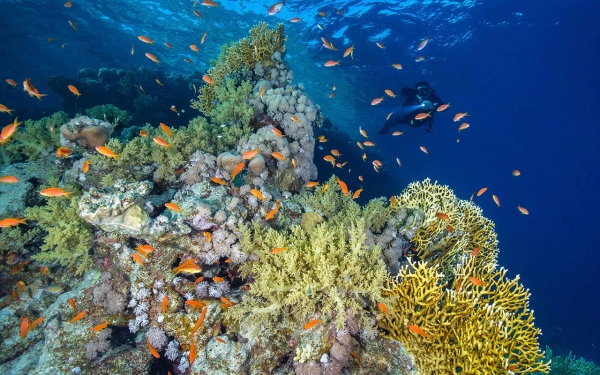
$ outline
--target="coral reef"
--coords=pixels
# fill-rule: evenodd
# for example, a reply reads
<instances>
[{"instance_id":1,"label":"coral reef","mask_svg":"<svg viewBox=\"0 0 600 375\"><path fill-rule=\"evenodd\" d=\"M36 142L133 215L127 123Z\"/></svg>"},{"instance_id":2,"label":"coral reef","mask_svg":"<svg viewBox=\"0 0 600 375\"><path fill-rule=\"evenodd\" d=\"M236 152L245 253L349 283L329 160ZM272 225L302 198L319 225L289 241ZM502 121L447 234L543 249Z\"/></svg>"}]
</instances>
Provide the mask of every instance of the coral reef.
<instances>
[{"instance_id":1,"label":"coral reef","mask_svg":"<svg viewBox=\"0 0 600 375\"><path fill-rule=\"evenodd\" d=\"M110 123L90 118L85 116L81 116L71 120L60 128L61 135L66 141L61 141L61 144L70 146L72 147L77 146L85 148L92 149L98 146L102 146L106 143L112 132L113 127ZM73 142L72 144L68 142Z\"/></svg>"},{"instance_id":2,"label":"coral reef","mask_svg":"<svg viewBox=\"0 0 600 375\"><path fill-rule=\"evenodd\" d=\"M59 111L48 117L45 117L37 121L27 120L11 138L9 142L5 145L6 153L13 162L25 160L33 160L40 156L47 156L60 146L60 127L69 121L68 115L65 112Z\"/></svg>"},{"instance_id":3,"label":"coral reef","mask_svg":"<svg viewBox=\"0 0 600 375\"><path fill-rule=\"evenodd\" d=\"M550 375L594 375L600 373L600 368L592 362L587 361L583 358L578 358L571 353L566 356L553 355L552 349L550 347L546 347L545 354L546 354L545 359L551 362L551 370L547 373Z\"/></svg>"},{"instance_id":4,"label":"coral reef","mask_svg":"<svg viewBox=\"0 0 600 375\"><path fill-rule=\"evenodd\" d=\"M381 295L392 300L389 314L380 314L378 326L386 337L400 341L414 357L420 372L430 374L453 374L457 372L498 374L542 372L549 373L549 362L543 362L544 353L539 350L537 337L542 332L533 325L533 314L528 305L529 292L520 284L518 277L512 280L507 278L505 269L498 270L492 265L477 267L474 255L467 258L455 271L458 286L448 290L437 268L425 262L413 263L401 268L397 278L388 278Z\"/></svg>"}]
</instances>

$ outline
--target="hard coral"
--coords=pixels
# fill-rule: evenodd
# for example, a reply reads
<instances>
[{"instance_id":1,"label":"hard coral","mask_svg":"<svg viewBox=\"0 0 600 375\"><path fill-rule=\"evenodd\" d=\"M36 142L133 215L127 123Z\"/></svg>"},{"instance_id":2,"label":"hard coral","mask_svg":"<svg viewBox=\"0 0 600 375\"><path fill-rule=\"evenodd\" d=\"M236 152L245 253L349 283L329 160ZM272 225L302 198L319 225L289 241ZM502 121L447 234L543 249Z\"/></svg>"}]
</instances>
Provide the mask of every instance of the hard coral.
<instances>
[{"instance_id":1,"label":"hard coral","mask_svg":"<svg viewBox=\"0 0 600 375\"><path fill-rule=\"evenodd\" d=\"M78 145L85 148L94 148L98 146L103 146L107 141L112 131L112 125L107 122L90 118L85 116L81 116L73 119L61 127L61 134L66 140L74 142Z\"/></svg>"},{"instance_id":2,"label":"hard coral","mask_svg":"<svg viewBox=\"0 0 600 375\"><path fill-rule=\"evenodd\" d=\"M470 374L480 373L487 374L531 373L537 371L547 374L550 364L542 362L545 353L540 352L537 337L542 332L533 325L533 314L528 305L529 292L515 279L506 279L506 269L496 270L494 266L477 267L475 257L469 256L455 271L459 285L447 290L437 266L424 262L404 266L396 278L388 278L381 295L394 301L389 305L390 315L382 314L378 326L384 330L384 336L401 342L414 357L421 373L436 375L461 373ZM484 286L477 286L472 278L482 282Z\"/></svg>"}]
</instances>

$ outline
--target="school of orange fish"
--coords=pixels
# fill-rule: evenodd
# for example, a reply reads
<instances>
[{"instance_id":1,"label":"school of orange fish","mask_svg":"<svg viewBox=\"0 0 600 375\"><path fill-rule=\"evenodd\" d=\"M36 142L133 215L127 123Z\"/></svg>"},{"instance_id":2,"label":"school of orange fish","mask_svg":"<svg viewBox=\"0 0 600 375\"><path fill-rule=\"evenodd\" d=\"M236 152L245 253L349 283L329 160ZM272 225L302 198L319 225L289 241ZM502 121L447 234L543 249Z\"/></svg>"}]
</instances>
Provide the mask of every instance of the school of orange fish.
<instances>
[{"instance_id":1,"label":"school of orange fish","mask_svg":"<svg viewBox=\"0 0 600 375\"><path fill-rule=\"evenodd\" d=\"M0 144L4 147L22 123L15 117L14 121L3 128L0 134ZM139 245L131 259L144 268L144 259L155 250L149 245ZM43 316L31 322L28 318L21 318L20 335L22 339L46 318ZM193 274L203 272L193 259L175 268L172 272ZM47 198L69 197L72 193L57 187L42 189L39 194ZM340 162L339 158L343 155L337 150L333 149L323 158L334 167L343 168L347 162ZM202 312L192 332L196 331L203 322L207 308L204 302L189 300L185 303L195 308L202 308ZM28 77L23 82L24 91L40 100L47 94L40 94ZM15 218L5 218L0 221L0 229L25 224L25 219ZM69 322L74 323L84 318L87 311L78 312L74 301L70 297L68 301L73 310L73 317ZM109 158L118 159L119 156L106 146L98 146L95 151ZM387 95L392 98L397 97L392 90L386 89L383 96L372 100L371 105L379 105ZM269 16L277 14L285 4L285 0L272 5L268 11ZM430 337L422 328L408 324L408 330L423 337ZM73 152L68 147L59 147L56 152L56 157L67 157ZM324 322L320 318L307 322L303 327L306 331ZM0 183L18 183L19 179L15 176L0 176ZM246 152L241 156L245 160L251 160L259 154L259 149ZM269 220L276 215L281 203L281 198L264 219ZM153 141L161 147L170 148L169 142L160 137L153 137ZM339 51L325 37L321 37L324 48L333 51ZM372 141L358 141L357 145L362 151L367 147L376 147ZM337 182L343 194L349 196L348 186L338 177ZM245 168L245 162L241 162L235 169L231 176L231 181ZM172 201L164 205L171 211L181 213L179 206ZM344 51L342 58L350 56L353 60L355 49L353 45ZM192 365L196 354L195 345L192 339L189 361ZM154 45L154 40L141 34L138 39L145 44ZM174 132L164 123L160 123L161 130L170 137ZM13 267L12 273L16 275L29 261L25 261ZM457 112L452 120L458 122L468 115L467 112ZM429 38L425 38L417 45L417 51L421 51L429 43ZM202 0L201 5L216 8L218 4L211 0ZM374 159L371 164L377 173L384 163ZM13 110L0 103L0 113L7 113L12 116ZM68 85L69 91L78 97L82 94L74 85ZM420 113L414 118L417 122L431 116L431 113ZM157 64L161 62L153 53L145 53L146 57ZM324 63L325 67L340 66L340 61L330 60ZM92 327L94 331L100 331L108 326L108 321ZM234 306L227 298L222 297L222 308ZM378 302L378 307L385 314L391 314L385 304ZM436 215L440 220L449 221L448 215L439 211ZM227 182L212 176L211 182L226 186ZM272 248L271 253L275 255L285 251L286 247ZM160 358L159 353L147 342L148 348L154 357ZM474 277L470 277L470 281L477 286L484 286L483 282ZM316 181L311 181L304 185L308 188L316 188L320 183ZM260 191L254 189L250 192L259 199L265 200ZM464 122L457 127L459 132L469 128L470 124ZM81 172L88 173L90 166L90 161L85 161ZM273 152L272 157L279 160L286 160L281 153ZM362 187L351 194L353 199L359 198L362 191ZM449 103L438 107L437 112L446 111L450 107ZM17 82L10 78L5 80L12 88L17 86ZM527 209L519 205L517 209L524 215L530 214ZM22 301L17 291L13 290L12 295L16 301ZM78 31L77 23L68 19L69 26ZM201 52L196 44L192 44L188 47L194 52ZM205 75L201 78L208 84L214 84L209 76ZM487 186L477 191L476 195L481 197L487 190ZM495 204L500 208L500 199L495 195L491 195ZM318 135L317 140L322 143L328 142L324 135ZM168 298L164 297L162 304L162 312L166 310ZM21 280L16 287L20 292L26 288ZM273 127L273 132L278 136L283 137L281 130ZM401 70L402 66L399 62L391 65L394 69ZM368 138L367 132L359 127L361 137ZM415 61L419 62L425 60L427 56L416 56ZM69 0L63 6L70 9L74 4ZM40 271L42 276L47 272L48 266L43 266ZM197 17L204 18L201 13L193 8L193 12ZM519 170L514 170L511 174L517 178L521 174ZM298 16L289 21L295 23L303 21ZM211 232L203 232L207 239L211 241ZM204 33L199 43L204 44L207 33ZM422 152L428 155L428 151L424 146L419 146ZM404 133L396 130L391 136L399 136ZM214 282L223 282L221 277L213 277ZM149 134L142 130L139 135L145 138ZM387 48L380 42L376 42L377 46L382 49ZM174 47L165 41L163 45L170 49ZM296 116L291 116L292 121L301 122ZM334 98L335 84L329 97ZM186 63L194 63L190 58L184 58ZM318 12L319 16L326 17L326 12ZM365 151L362 157L364 162L368 158ZM134 44L131 45L131 54L135 53ZM479 248L472 251L473 256L477 255ZM396 158L397 165L401 166L400 158ZM202 281L205 277L199 277L196 282ZM179 112L173 105L171 111ZM363 176L357 176L360 181L364 181ZM222 339L216 338L220 343L226 343ZM452 227L448 224L448 231L453 231ZM193 5L194 8L200 0L196 0ZM48 38L47 42L52 42L54 38ZM324 185L322 193L329 187ZM260 91L261 99L265 90ZM318 24L319 29L323 29L323 25ZM358 360L356 353L351 354ZM157 84L162 85L160 81L156 79ZM339 9L337 14L344 14ZM389 113L386 120L393 114ZM459 282L457 292L461 287Z\"/></svg>"}]
</instances>

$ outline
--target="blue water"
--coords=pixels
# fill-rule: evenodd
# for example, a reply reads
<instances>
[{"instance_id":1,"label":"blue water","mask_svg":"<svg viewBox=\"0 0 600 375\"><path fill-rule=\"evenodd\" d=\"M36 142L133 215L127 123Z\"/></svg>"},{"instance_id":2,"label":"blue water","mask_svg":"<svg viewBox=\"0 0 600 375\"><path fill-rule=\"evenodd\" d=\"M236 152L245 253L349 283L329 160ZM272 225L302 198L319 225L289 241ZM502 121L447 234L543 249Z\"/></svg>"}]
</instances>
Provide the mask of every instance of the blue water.
<instances>
[{"instance_id":1,"label":"blue water","mask_svg":"<svg viewBox=\"0 0 600 375\"><path fill-rule=\"evenodd\" d=\"M205 71L223 43L240 39L258 20L286 23L288 55L286 59L295 74L295 83L304 82L308 94L321 105L324 115L355 141L362 140L357 127L365 128L381 155L385 175L396 179L369 177L364 184L365 191L385 191L387 196L398 193L409 182L429 177L451 187L463 200L484 186L489 191L474 200L495 223L500 243L499 262L531 289L531 305L543 334L540 343L600 363L600 303L598 297L600 255L597 242L600 207L598 192L599 129L598 110L600 87L597 16L600 9L598 1L420 1L416 2L324 1L289 1L277 16L267 17L268 1L222 1L219 8L196 7L205 17L200 19L192 13L192 1L78 1L68 10L60 1L3 1L0 16L0 76L18 81L17 90L0 90L0 103L17 110L17 115L37 117L60 110L61 100L46 84L47 77L58 75L75 78L80 68L157 68L143 53L152 52L162 61L160 73L169 76L191 74L194 69ZM369 104L387 88L396 92L421 80L429 81L442 99L451 103L450 111L436 115L433 134L420 129L396 128L405 134L398 137L373 135L399 100L386 97L378 107ZM28 76L45 98L41 102L22 93L21 83ZM458 133L453 114L467 111L470 128ZM325 35L340 51L322 49L320 37ZM198 55L187 47L198 43L204 32L208 35ZM146 35L157 41L155 46L144 45L136 36ZM355 46L354 60L340 56L351 44ZM416 45L426 36L432 39L422 51L417 52ZM322 67L326 60L341 60L339 67ZM517 204L528 208L530 216L519 214ZM163 108L173 124L182 120ZM497 208L490 195L498 195L502 206ZM353 191L360 185L357 178L348 184ZM336 96L328 99L332 85L337 85ZM78 32L69 27L68 20L77 22ZM403 70L392 69L391 63L402 63ZM8 114L0 114L0 121L12 121ZM291 17L302 17L301 23L289 23ZM415 56L426 55L426 61L416 63ZM179 93L186 101L194 97L190 93ZM515 168L523 173L519 178L510 174ZM427 156L418 149L421 145L430 150ZM175 47L169 51L162 42L168 41ZM183 62L184 57L193 58L194 65ZM402 167L396 166L395 157L401 158ZM377 47L375 42L382 42L387 49ZM327 17L316 15L325 10Z\"/></svg>"}]
</instances>

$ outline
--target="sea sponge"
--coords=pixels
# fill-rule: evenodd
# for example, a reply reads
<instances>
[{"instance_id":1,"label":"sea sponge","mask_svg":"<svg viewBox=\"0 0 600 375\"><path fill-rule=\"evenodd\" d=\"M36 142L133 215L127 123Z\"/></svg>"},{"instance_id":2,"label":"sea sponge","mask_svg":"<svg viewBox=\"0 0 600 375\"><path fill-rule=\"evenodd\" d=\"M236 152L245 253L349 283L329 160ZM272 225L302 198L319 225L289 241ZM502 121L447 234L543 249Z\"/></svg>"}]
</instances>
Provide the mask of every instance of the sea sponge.
<instances>
[{"instance_id":1,"label":"sea sponge","mask_svg":"<svg viewBox=\"0 0 600 375\"><path fill-rule=\"evenodd\" d=\"M80 146L86 148L96 148L94 147L105 145L112 132L112 125L108 122L92 119L86 116L81 116L73 119L61 127L61 134L66 140L74 142Z\"/></svg>"},{"instance_id":2,"label":"sea sponge","mask_svg":"<svg viewBox=\"0 0 600 375\"><path fill-rule=\"evenodd\" d=\"M397 277L387 279L381 295L391 301L388 305L390 315L381 313L378 325L384 336L401 342L414 357L421 373L432 374L455 374L457 369L466 374L540 373L549 373L549 362L543 363L544 353L539 350L537 336L542 333L533 323L533 314L528 305L529 292L519 282L518 276L512 280L507 278L505 269L496 270L490 263L483 267L476 266L475 257L468 255L454 271L456 277L455 286L447 285L437 266L424 262L415 264L411 262L401 269Z\"/></svg>"}]
</instances>

